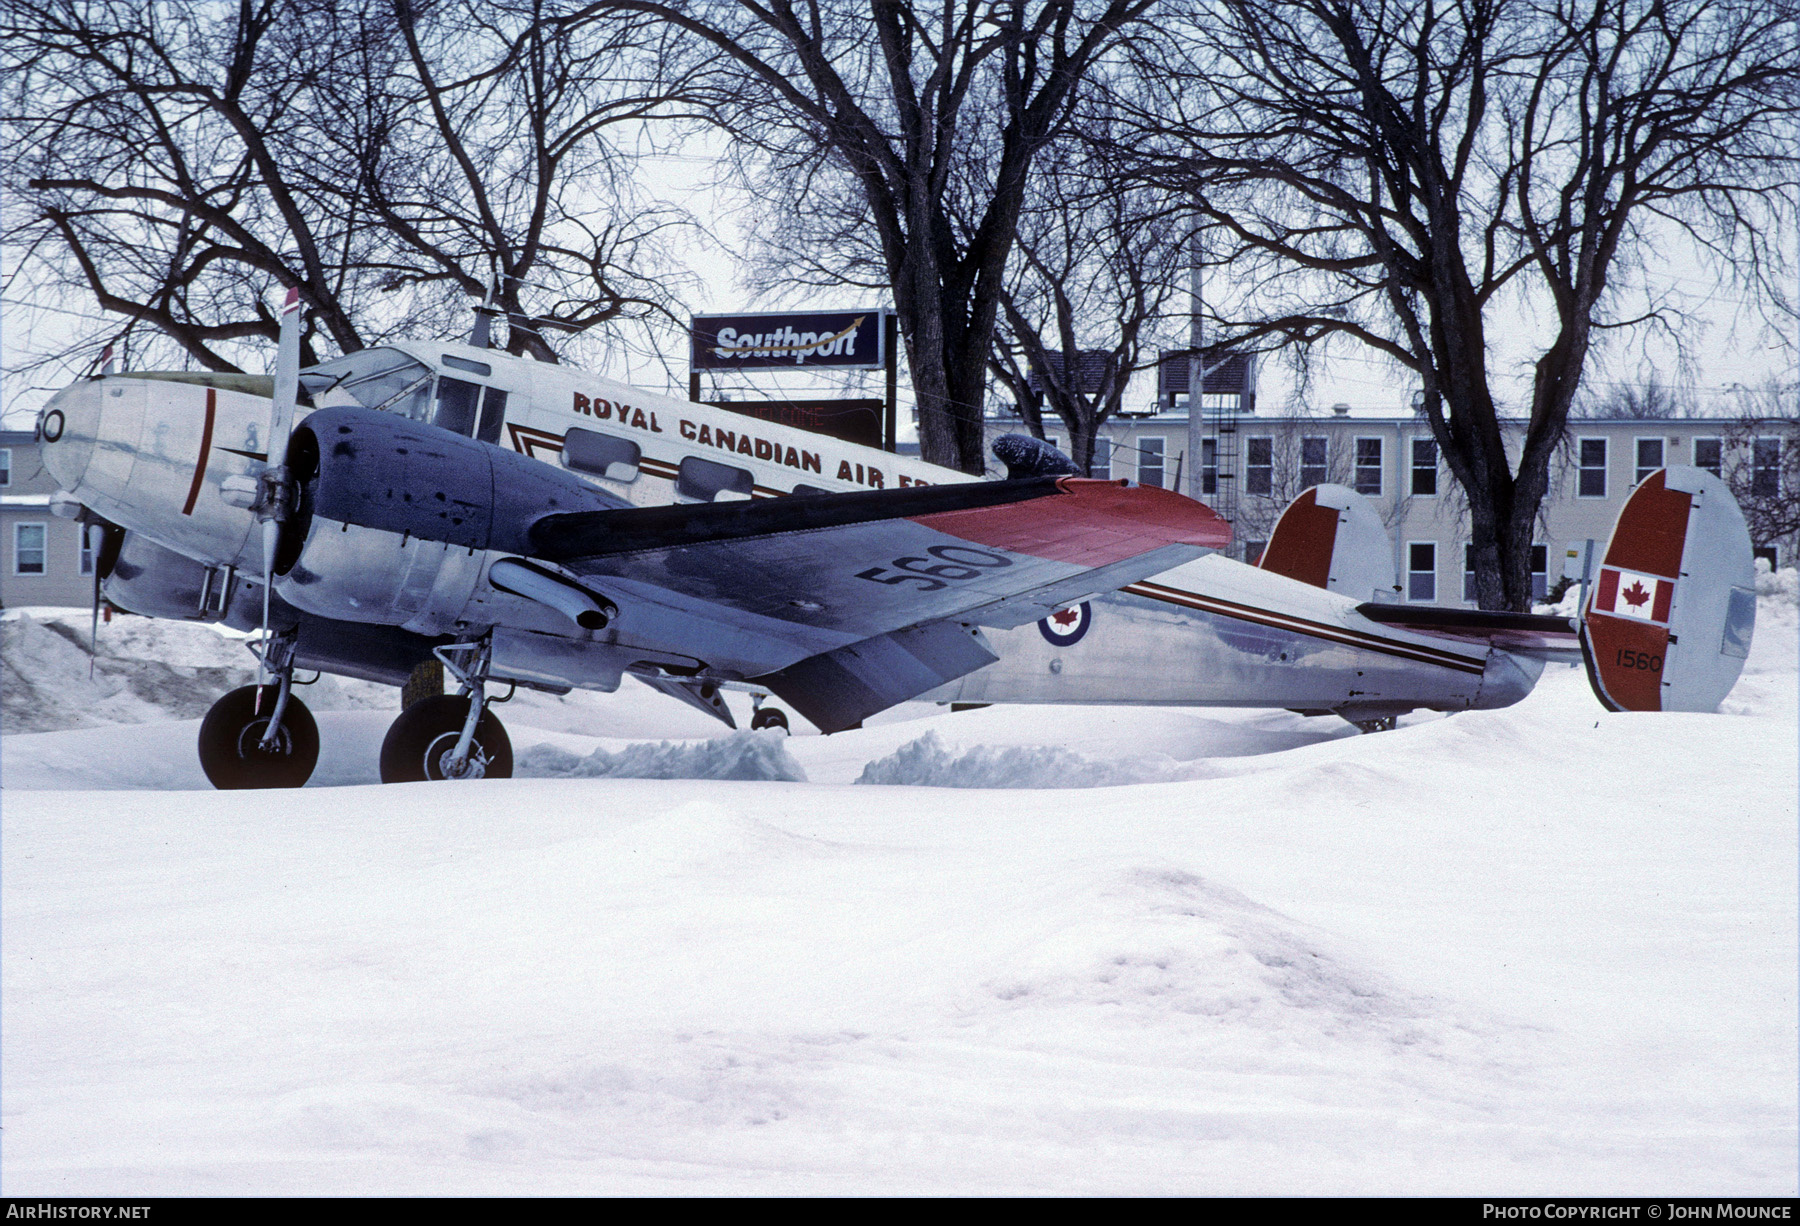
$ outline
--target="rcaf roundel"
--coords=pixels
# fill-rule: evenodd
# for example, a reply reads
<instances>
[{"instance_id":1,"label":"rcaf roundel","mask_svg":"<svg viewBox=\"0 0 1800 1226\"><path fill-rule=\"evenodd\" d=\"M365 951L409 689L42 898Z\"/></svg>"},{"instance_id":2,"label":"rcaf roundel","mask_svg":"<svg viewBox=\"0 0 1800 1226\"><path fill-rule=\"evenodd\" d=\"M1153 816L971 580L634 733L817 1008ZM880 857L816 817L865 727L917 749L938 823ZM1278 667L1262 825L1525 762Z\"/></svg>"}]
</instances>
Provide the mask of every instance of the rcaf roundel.
<instances>
[{"instance_id":1,"label":"rcaf roundel","mask_svg":"<svg viewBox=\"0 0 1800 1226\"><path fill-rule=\"evenodd\" d=\"M1057 611L1037 623L1043 637L1053 645L1066 646L1079 642L1086 634L1092 622L1090 602L1084 602L1079 605Z\"/></svg>"},{"instance_id":2,"label":"rcaf roundel","mask_svg":"<svg viewBox=\"0 0 1800 1226\"><path fill-rule=\"evenodd\" d=\"M1620 568L1604 567L1596 587L1592 611L1649 622L1667 623L1675 584L1671 579Z\"/></svg>"}]
</instances>

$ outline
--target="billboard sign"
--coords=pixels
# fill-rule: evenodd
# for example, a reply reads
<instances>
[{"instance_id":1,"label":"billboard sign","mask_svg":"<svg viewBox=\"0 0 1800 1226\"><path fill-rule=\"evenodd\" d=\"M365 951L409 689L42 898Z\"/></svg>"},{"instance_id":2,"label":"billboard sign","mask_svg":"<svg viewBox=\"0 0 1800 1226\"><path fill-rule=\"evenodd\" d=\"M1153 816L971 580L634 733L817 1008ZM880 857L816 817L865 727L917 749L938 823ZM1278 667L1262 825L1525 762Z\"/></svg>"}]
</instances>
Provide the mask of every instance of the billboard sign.
<instances>
[{"instance_id":1,"label":"billboard sign","mask_svg":"<svg viewBox=\"0 0 1800 1226\"><path fill-rule=\"evenodd\" d=\"M885 446L883 427L885 402L879 399L847 399L843 400L782 401L731 400L711 402L718 407L759 419L795 427L853 443L880 449Z\"/></svg>"},{"instance_id":2,"label":"billboard sign","mask_svg":"<svg viewBox=\"0 0 1800 1226\"><path fill-rule=\"evenodd\" d=\"M873 309L864 311L714 315L693 316L690 331L690 368L695 371L813 368L854 369L880 369L885 365L883 310Z\"/></svg>"}]
</instances>

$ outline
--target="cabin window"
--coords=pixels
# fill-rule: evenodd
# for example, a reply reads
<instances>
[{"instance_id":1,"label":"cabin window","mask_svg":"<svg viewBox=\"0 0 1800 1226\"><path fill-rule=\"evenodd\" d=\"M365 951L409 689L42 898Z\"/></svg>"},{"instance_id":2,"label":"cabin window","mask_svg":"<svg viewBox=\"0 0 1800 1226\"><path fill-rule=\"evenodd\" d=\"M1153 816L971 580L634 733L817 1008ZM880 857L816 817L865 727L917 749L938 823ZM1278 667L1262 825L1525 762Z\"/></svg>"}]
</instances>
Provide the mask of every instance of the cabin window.
<instances>
[{"instance_id":1,"label":"cabin window","mask_svg":"<svg viewBox=\"0 0 1800 1226\"><path fill-rule=\"evenodd\" d=\"M1408 542L1407 550L1408 564L1407 596L1409 601L1429 603L1436 601L1437 564L1436 543L1428 541L1420 542Z\"/></svg>"},{"instance_id":2,"label":"cabin window","mask_svg":"<svg viewBox=\"0 0 1800 1226\"><path fill-rule=\"evenodd\" d=\"M1421 497L1436 497L1438 490L1438 449L1435 439L1413 439L1411 445L1412 456L1411 479L1411 495Z\"/></svg>"},{"instance_id":3,"label":"cabin window","mask_svg":"<svg viewBox=\"0 0 1800 1226\"><path fill-rule=\"evenodd\" d=\"M1269 437L1251 437L1246 440L1245 465L1245 493L1253 495L1268 495L1273 493L1273 439Z\"/></svg>"},{"instance_id":4,"label":"cabin window","mask_svg":"<svg viewBox=\"0 0 1800 1226\"><path fill-rule=\"evenodd\" d=\"M837 491L808 484L796 484L791 492L796 495L812 495L832 493Z\"/></svg>"},{"instance_id":5,"label":"cabin window","mask_svg":"<svg viewBox=\"0 0 1800 1226\"><path fill-rule=\"evenodd\" d=\"M471 360L443 353L441 360L446 367L479 375L485 377L492 377L492 367L487 363Z\"/></svg>"},{"instance_id":6,"label":"cabin window","mask_svg":"<svg viewBox=\"0 0 1800 1226\"><path fill-rule=\"evenodd\" d=\"M752 474L743 469L694 456L683 458L679 468L676 483L676 491L678 498L694 502L704 502L749 499L752 494L754 483Z\"/></svg>"},{"instance_id":7,"label":"cabin window","mask_svg":"<svg viewBox=\"0 0 1800 1226\"><path fill-rule=\"evenodd\" d=\"M1636 464L1633 485L1640 484L1656 471L1664 466L1664 440L1660 438L1640 438L1635 440Z\"/></svg>"},{"instance_id":8,"label":"cabin window","mask_svg":"<svg viewBox=\"0 0 1800 1226\"><path fill-rule=\"evenodd\" d=\"M1377 497L1382 494L1383 460L1383 440L1378 437L1358 437L1354 441L1355 447L1354 490L1360 494Z\"/></svg>"},{"instance_id":9,"label":"cabin window","mask_svg":"<svg viewBox=\"0 0 1800 1226\"><path fill-rule=\"evenodd\" d=\"M639 474L641 447L635 441L579 427L571 427L564 436L561 460L565 467L623 483L635 481Z\"/></svg>"},{"instance_id":10,"label":"cabin window","mask_svg":"<svg viewBox=\"0 0 1800 1226\"><path fill-rule=\"evenodd\" d=\"M480 385L445 376L439 380L438 403L434 424L453 433L468 436L474 432L481 389Z\"/></svg>"},{"instance_id":11,"label":"cabin window","mask_svg":"<svg viewBox=\"0 0 1800 1226\"><path fill-rule=\"evenodd\" d=\"M1301 485L1303 489L1326 483L1329 479L1328 468L1329 439L1325 437L1302 437L1301 442Z\"/></svg>"},{"instance_id":12,"label":"cabin window","mask_svg":"<svg viewBox=\"0 0 1800 1226\"><path fill-rule=\"evenodd\" d=\"M19 575L42 575L46 573L46 541L47 525L40 523L21 523L15 525L14 544L14 574Z\"/></svg>"},{"instance_id":13,"label":"cabin window","mask_svg":"<svg viewBox=\"0 0 1800 1226\"><path fill-rule=\"evenodd\" d=\"M1693 442L1693 465L1716 476L1722 476L1722 438L1695 438Z\"/></svg>"},{"instance_id":14,"label":"cabin window","mask_svg":"<svg viewBox=\"0 0 1800 1226\"><path fill-rule=\"evenodd\" d=\"M1603 438L1583 438L1578 440L1578 497L1605 498L1607 489L1607 440Z\"/></svg>"},{"instance_id":15,"label":"cabin window","mask_svg":"<svg viewBox=\"0 0 1800 1226\"><path fill-rule=\"evenodd\" d=\"M484 390L479 426L476 437L480 441L497 445L500 440L501 428L503 424L508 395L505 390L489 387Z\"/></svg>"},{"instance_id":16,"label":"cabin window","mask_svg":"<svg viewBox=\"0 0 1800 1226\"><path fill-rule=\"evenodd\" d=\"M1774 496L1780 493L1780 467L1782 440L1777 437L1754 439L1752 453L1751 494L1758 496Z\"/></svg>"}]
</instances>

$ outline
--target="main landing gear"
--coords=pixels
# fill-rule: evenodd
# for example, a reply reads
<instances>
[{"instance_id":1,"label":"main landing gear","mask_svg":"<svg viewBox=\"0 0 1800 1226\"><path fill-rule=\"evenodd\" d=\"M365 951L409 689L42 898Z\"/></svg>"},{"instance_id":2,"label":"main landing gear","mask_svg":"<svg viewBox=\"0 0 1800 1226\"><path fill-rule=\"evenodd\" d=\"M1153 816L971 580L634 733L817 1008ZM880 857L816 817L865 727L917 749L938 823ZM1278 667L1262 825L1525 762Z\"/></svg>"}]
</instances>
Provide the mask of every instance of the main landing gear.
<instances>
[{"instance_id":1,"label":"main landing gear","mask_svg":"<svg viewBox=\"0 0 1800 1226\"><path fill-rule=\"evenodd\" d=\"M380 752L380 778L386 783L511 777L514 766L510 740L500 720L488 710L486 688L490 648L487 639L434 649L447 670L462 684L460 694L431 696L410 705L390 727Z\"/></svg>"},{"instance_id":2,"label":"main landing gear","mask_svg":"<svg viewBox=\"0 0 1800 1226\"><path fill-rule=\"evenodd\" d=\"M295 635L291 632L274 636L261 645L264 669L277 677L273 684L243 686L230 692L213 705L201 723L197 748L204 773L221 790L301 787L316 767L320 743L316 723L305 705L292 694Z\"/></svg>"},{"instance_id":3,"label":"main landing gear","mask_svg":"<svg viewBox=\"0 0 1800 1226\"><path fill-rule=\"evenodd\" d=\"M752 692L753 713L750 725L752 730L760 730L772 728L778 728L785 732L791 732L786 713L779 708L762 706L766 696L759 692Z\"/></svg>"}]
</instances>

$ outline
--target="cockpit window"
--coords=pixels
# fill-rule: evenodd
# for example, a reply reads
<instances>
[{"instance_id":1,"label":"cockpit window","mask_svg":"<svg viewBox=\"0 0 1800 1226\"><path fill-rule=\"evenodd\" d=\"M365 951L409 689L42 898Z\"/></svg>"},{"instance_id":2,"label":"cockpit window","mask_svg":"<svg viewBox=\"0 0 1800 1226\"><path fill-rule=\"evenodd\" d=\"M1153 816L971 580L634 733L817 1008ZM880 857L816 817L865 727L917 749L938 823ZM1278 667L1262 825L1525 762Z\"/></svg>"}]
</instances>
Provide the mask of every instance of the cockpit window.
<instances>
[{"instance_id":1,"label":"cockpit window","mask_svg":"<svg viewBox=\"0 0 1800 1226\"><path fill-rule=\"evenodd\" d=\"M497 445L503 425L507 392L446 375L439 378L431 368L402 352L391 348L371 348L339 358L301 372L300 381L318 408L351 404L394 413ZM444 354L444 361L456 368L483 375L492 374L489 365Z\"/></svg>"},{"instance_id":2,"label":"cockpit window","mask_svg":"<svg viewBox=\"0 0 1800 1226\"><path fill-rule=\"evenodd\" d=\"M319 407L354 404L377 410L393 412L415 420L430 420L432 369L402 352L387 348L371 348L341 357L303 372L299 378Z\"/></svg>"}]
</instances>

